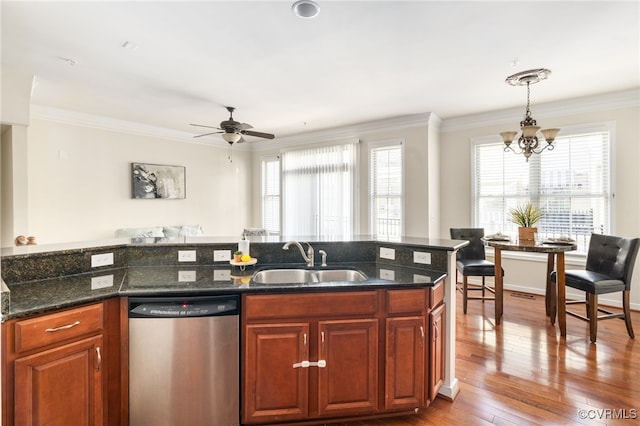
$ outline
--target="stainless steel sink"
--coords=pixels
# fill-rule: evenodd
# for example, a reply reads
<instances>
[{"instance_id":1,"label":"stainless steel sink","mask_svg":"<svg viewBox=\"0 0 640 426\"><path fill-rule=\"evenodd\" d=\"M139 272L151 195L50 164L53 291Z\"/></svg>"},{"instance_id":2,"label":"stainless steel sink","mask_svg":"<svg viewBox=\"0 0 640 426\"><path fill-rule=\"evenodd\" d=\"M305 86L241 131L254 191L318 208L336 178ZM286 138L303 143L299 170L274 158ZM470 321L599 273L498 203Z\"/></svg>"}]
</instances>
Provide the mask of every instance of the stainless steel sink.
<instances>
[{"instance_id":1,"label":"stainless steel sink","mask_svg":"<svg viewBox=\"0 0 640 426\"><path fill-rule=\"evenodd\" d=\"M359 271L351 269L336 269L318 270L296 269L268 269L256 272L252 278L253 283L268 284L282 284L305 283L332 282L354 282L367 280L366 275Z\"/></svg>"},{"instance_id":2,"label":"stainless steel sink","mask_svg":"<svg viewBox=\"0 0 640 426\"><path fill-rule=\"evenodd\" d=\"M264 284L280 284L301 283L314 282L314 278L312 271L301 269L272 269L268 270L263 270L255 273L252 278L253 282Z\"/></svg>"},{"instance_id":3,"label":"stainless steel sink","mask_svg":"<svg viewBox=\"0 0 640 426\"><path fill-rule=\"evenodd\" d=\"M350 282L363 281L367 280L367 277L362 273L360 271L348 269L344 269L340 270L319 270L314 272L319 282L346 281Z\"/></svg>"}]
</instances>

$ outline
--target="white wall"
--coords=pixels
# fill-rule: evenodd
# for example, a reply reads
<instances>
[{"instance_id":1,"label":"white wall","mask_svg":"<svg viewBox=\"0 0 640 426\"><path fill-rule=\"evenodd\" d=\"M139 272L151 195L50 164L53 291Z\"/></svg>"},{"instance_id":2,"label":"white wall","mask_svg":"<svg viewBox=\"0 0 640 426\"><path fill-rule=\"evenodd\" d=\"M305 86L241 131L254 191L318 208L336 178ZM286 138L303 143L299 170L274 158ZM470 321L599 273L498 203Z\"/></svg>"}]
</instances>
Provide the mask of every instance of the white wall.
<instances>
[{"instance_id":1,"label":"white wall","mask_svg":"<svg viewBox=\"0 0 640 426\"><path fill-rule=\"evenodd\" d=\"M112 238L117 228L189 224L202 224L206 235L239 236L249 220L251 171L250 152L236 147L232 150L233 163L228 160L229 150L213 146L94 127L32 118L28 131L28 228L20 233L37 236L39 244ZM186 166L186 200L131 199L131 162Z\"/></svg>"},{"instance_id":2,"label":"white wall","mask_svg":"<svg viewBox=\"0 0 640 426\"><path fill-rule=\"evenodd\" d=\"M569 102L533 106L532 111L539 124L546 128L605 122L615 122L615 133L612 138L614 152L612 173L613 187L615 191L612 234L640 238L640 198L638 189L640 181L640 145L637 140L640 129L640 110L637 91L608 96L579 99ZM500 140L498 132L516 127L521 118L522 111L515 111L496 115L497 119L482 115L453 120L443 121L440 146L441 178L441 232L443 236L449 235L449 228L471 226L471 139L494 134ZM546 259L543 255L520 256L503 252L505 275L505 288L509 288L544 294ZM631 295L633 309L640 309L640 257L636 264ZM568 256L569 268L584 268L584 259ZM603 295L600 302L618 306L622 299L616 295L614 300ZM554 155L551 151L541 155Z\"/></svg>"},{"instance_id":3,"label":"white wall","mask_svg":"<svg viewBox=\"0 0 640 426\"><path fill-rule=\"evenodd\" d=\"M34 75L30 73L26 73L15 70L5 66L0 73L0 91L2 95L0 98L0 122L3 124L14 124L27 125L29 122L30 106L30 97L34 79Z\"/></svg>"}]
</instances>

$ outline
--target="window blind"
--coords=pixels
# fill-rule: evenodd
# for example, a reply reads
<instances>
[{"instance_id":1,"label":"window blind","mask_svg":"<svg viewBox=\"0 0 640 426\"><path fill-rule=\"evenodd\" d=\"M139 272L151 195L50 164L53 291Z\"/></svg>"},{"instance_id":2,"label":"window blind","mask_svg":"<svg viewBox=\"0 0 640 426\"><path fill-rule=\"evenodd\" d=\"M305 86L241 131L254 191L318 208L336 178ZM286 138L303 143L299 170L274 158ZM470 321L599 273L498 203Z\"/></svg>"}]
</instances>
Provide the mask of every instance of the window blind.
<instances>
[{"instance_id":1,"label":"window blind","mask_svg":"<svg viewBox=\"0 0 640 426\"><path fill-rule=\"evenodd\" d=\"M262 227L270 233L278 234L280 231L280 161L279 157L270 158L264 159L262 163Z\"/></svg>"},{"instance_id":2,"label":"window blind","mask_svg":"<svg viewBox=\"0 0 640 426\"><path fill-rule=\"evenodd\" d=\"M283 152L282 157L283 203L283 230L285 235L302 236L350 237L353 233L355 171L357 144L344 144L346 145L325 146L309 149Z\"/></svg>"},{"instance_id":3,"label":"window blind","mask_svg":"<svg viewBox=\"0 0 640 426\"><path fill-rule=\"evenodd\" d=\"M517 226L510 221L509 209L530 201L542 210L544 216L537 225L540 238L559 237L571 237L577 241L578 253L586 254L591 233L610 233L611 190L610 186L610 150L609 129L599 126L593 131L564 129L562 134L557 137L554 150L532 155L527 163L522 155L516 155L509 151L505 153L501 141L480 142L474 143L474 204L474 225L485 228L487 234L501 232L511 235L517 235Z\"/></svg>"},{"instance_id":4,"label":"window blind","mask_svg":"<svg viewBox=\"0 0 640 426\"><path fill-rule=\"evenodd\" d=\"M392 146L385 146L371 149L370 160L370 199L371 205L370 214L371 234L380 237L397 238L402 235L403 202L402 165L402 145L396 143Z\"/></svg>"}]
</instances>

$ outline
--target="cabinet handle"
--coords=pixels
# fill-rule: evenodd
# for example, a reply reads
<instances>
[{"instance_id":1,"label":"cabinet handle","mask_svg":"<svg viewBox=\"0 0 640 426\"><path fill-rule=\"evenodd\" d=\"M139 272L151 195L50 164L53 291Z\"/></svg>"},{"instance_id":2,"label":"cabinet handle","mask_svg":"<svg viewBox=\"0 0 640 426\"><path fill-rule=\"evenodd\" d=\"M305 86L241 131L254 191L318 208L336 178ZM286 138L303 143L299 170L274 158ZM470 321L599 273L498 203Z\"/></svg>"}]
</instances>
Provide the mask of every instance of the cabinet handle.
<instances>
[{"instance_id":1,"label":"cabinet handle","mask_svg":"<svg viewBox=\"0 0 640 426\"><path fill-rule=\"evenodd\" d=\"M321 359L316 362L305 360L301 362L297 363L294 363L292 367L295 368L307 368L312 367L325 368L327 364L326 360Z\"/></svg>"},{"instance_id":2,"label":"cabinet handle","mask_svg":"<svg viewBox=\"0 0 640 426\"><path fill-rule=\"evenodd\" d=\"M100 347L96 347L97 359L97 368L95 368L99 371L101 368L102 359Z\"/></svg>"},{"instance_id":3,"label":"cabinet handle","mask_svg":"<svg viewBox=\"0 0 640 426\"><path fill-rule=\"evenodd\" d=\"M55 332L63 330L72 328L80 324L80 321L76 321L76 322L63 326L58 327L54 328L49 328L45 329L45 332Z\"/></svg>"}]
</instances>

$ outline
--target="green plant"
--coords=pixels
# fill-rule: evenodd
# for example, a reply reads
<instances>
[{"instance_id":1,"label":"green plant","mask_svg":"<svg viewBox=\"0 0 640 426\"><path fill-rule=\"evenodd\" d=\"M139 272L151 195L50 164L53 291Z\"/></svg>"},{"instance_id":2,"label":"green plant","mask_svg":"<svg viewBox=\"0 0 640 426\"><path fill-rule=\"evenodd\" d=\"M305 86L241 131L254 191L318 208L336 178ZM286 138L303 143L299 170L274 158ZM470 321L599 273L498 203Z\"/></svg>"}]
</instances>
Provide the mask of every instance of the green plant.
<instances>
[{"instance_id":1,"label":"green plant","mask_svg":"<svg viewBox=\"0 0 640 426\"><path fill-rule=\"evenodd\" d=\"M234 255L242 255L243 253L242 251L238 250L234 252Z\"/></svg>"},{"instance_id":2,"label":"green plant","mask_svg":"<svg viewBox=\"0 0 640 426\"><path fill-rule=\"evenodd\" d=\"M510 209L511 221L519 226L524 227L532 227L542 218L543 214L541 210L531 204L532 203L528 203L523 206L519 205L515 208Z\"/></svg>"}]
</instances>

